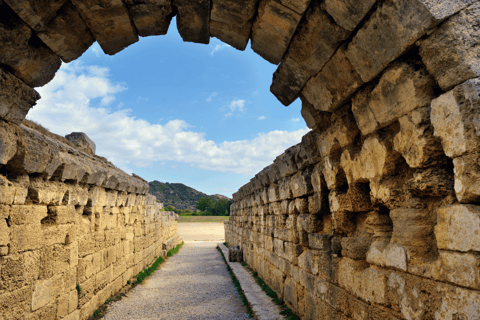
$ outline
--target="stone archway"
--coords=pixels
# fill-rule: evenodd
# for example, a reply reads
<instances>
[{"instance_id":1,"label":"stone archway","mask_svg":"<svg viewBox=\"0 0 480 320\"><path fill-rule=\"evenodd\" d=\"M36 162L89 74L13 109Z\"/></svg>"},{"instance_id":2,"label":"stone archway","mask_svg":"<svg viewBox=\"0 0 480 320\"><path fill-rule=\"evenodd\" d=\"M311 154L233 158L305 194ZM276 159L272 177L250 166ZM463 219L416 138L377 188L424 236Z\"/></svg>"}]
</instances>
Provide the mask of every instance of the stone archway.
<instances>
[{"instance_id":1,"label":"stone archway","mask_svg":"<svg viewBox=\"0 0 480 320\"><path fill-rule=\"evenodd\" d=\"M114 54L144 36L165 34L174 14L183 40L207 44L212 35L242 51L250 40L252 49L268 61L278 65L270 90L284 106L301 97L302 115L312 131L304 137L302 143L287 150L234 195L235 202L226 232L229 243L243 245L246 260L305 319L336 317L369 319L396 318L479 319L480 305L478 256L480 249L479 167L480 147L478 128L480 109L480 2L473 0L331 0L319 1L297 0L143 0L0 0L0 192L0 202L9 207L28 205L26 201L45 208L33 219L61 219L61 212L46 206L70 206L90 217L102 217L100 207L134 208L149 216L156 208L146 194L146 183L138 177L130 177L98 157L94 157L59 138L45 136L20 124L39 97L33 88L50 82L61 63L77 59L96 39L106 54ZM25 252L39 250L34 241L48 237L37 225L15 226L16 234L1 220L0 225L8 236L0 236L0 255L7 257L17 254L26 259ZM91 287L91 300L83 300L74 313L82 318L97 307L97 295L103 288ZM32 305L39 310L53 301L38 299L38 293L53 284L52 280L42 280L34 285ZM90 237L77 239L59 226L58 232L88 257ZM145 258L129 270L136 270L147 263ZM152 212L141 211L142 203Z\"/></svg>"}]
</instances>

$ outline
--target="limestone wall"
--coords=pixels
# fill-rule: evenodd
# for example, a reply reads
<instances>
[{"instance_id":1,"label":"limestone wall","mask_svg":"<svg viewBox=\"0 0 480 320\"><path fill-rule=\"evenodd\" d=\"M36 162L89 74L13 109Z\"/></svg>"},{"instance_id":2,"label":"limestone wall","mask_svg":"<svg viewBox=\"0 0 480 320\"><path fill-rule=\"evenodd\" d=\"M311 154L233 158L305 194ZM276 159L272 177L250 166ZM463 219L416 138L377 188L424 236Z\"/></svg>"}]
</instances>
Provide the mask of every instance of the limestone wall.
<instances>
[{"instance_id":1,"label":"limestone wall","mask_svg":"<svg viewBox=\"0 0 480 320\"><path fill-rule=\"evenodd\" d=\"M153 262L156 256L166 256L166 252L180 241L177 234L176 214L159 210L164 208L153 196L147 194L148 184L140 178L127 175L103 159L79 150L27 127L6 123L0 120L0 319L86 319L108 298L126 286L128 281Z\"/></svg>"},{"instance_id":2,"label":"limestone wall","mask_svg":"<svg viewBox=\"0 0 480 320\"><path fill-rule=\"evenodd\" d=\"M480 87L478 51L480 4L474 1L371 1L371 7L361 9L368 1L325 1L317 6L312 2L273 78L272 91L283 103L288 104L299 96L302 100L302 114L312 131L304 136L301 143L287 150L234 194L230 220L225 223L226 242L243 247L245 261L304 319L480 319L480 149ZM359 10L346 10L345 3ZM357 18L354 13L366 13Z\"/></svg>"}]
</instances>

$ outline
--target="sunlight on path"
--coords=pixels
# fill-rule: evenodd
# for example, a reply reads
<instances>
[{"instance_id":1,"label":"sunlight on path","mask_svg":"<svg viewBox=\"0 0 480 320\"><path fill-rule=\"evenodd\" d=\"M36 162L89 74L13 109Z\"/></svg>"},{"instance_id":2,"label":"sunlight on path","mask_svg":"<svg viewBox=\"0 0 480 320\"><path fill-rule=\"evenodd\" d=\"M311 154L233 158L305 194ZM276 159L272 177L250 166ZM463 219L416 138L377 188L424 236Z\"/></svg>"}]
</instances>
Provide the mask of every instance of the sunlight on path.
<instances>
[{"instance_id":1,"label":"sunlight on path","mask_svg":"<svg viewBox=\"0 0 480 320\"><path fill-rule=\"evenodd\" d=\"M203 231L209 237L223 238L223 222L220 230L219 226L211 226L206 229L199 225L196 232L194 226L187 226L183 234L179 231L180 235L184 238L185 244L178 254L170 258L151 276L140 285L129 292L126 298L110 304L104 319L109 320L129 319L134 320L172 319L183 320L197 319L204 320L216 319L221 320L227 319L238 320L249 319L246 309L240 299L218 251L215 249L217 242L194 242L186 239L186 235L193 238L201 236Z\"/></svg>"},{"instance_id":2,"label":"sunlight on path","mask_svg":"<svg viewBox=\"0 0 480 320\"><path fill-rule=\"evenodd\" d=\"M184 223L178 223L177 225L178 233L182 239L186 242L195 241L206 241L225 242L224 222L208 223L192 223L186 222Z\"/></svg>"}]
</instances>

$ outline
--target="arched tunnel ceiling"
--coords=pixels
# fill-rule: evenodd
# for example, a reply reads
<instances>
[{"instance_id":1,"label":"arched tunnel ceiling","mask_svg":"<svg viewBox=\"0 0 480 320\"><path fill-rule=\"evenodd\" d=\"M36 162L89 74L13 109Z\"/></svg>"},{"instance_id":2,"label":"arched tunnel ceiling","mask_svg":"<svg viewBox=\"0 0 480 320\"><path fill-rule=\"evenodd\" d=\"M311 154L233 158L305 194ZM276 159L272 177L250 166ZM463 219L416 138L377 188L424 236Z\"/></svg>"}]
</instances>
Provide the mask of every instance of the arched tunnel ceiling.
<instances>
[{"instance_id":1,"label":"arched tunnel ceiling","mask_svg":"<svg viewBox=\"0 0 480 320\"><path fill-rule=\"evenodd\" d=\"M207 43L214 36L242 51L250 39L253 50L271 63L280 64L273 77L271 92L286 106L301 96L303 103L302 115L310 128L321 127L326 117L348 101L354 93L368 84L374 86L379 75L395 60L412 49L419 52L417 68L425 68L445 91L466 80L480 75L478 55L470 54L478 41L478 31L474 27L478 20L478 5L475 0L389 0L383 1L327 0L323 1L297 0L150 0L142 1L124 0L0 0L0 63L2 67L2 103L0 117L18 124L39 97L32 88L45 85L53 78L61 63L75 60L97 40L105 53L113 55L137 41L139 36L166 35L172 17L177 15L177 27L184 41ZM376 127L375 110L372 119L365 119L367 125ZM396 66L397 70L409 68L405 66Z\"/></svg>"}]
</instances>

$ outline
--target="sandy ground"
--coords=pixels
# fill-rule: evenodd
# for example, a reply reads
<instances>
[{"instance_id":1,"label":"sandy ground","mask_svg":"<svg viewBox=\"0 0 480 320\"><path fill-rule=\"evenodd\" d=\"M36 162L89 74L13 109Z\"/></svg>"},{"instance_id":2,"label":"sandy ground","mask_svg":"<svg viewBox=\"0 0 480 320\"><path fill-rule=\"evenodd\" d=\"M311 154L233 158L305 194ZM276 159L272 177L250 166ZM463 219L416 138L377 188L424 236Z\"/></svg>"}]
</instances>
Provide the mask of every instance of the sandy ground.
<instances>
[{"instance_id":1,"label":"sandy ground","mask_svg":"<svg viewBox=\"0 0 480 320\"><path fill-rule=\"evenodd\" d=\"M161 265L159 269L142 283L130 291L126 297L109 305L105 320L155 320L159 319L180 320L248 320L249 318L245 308L228 273L220 254L215 248L217 244L213 242L191 242L185 244L178 253ZM201 230L192 226L188 229L195 234L202 234ZM218 238L219 227L213 228L217 233ZM213 234L216 232L207 230Z\"/></svg>"},{"instance_id":2,"label":"sandy ground","mask_svg":"<svg viewBox=\"0 0 480 320\"><path fill-rule=\"evenodd\" d=\"M184 242L201 241L209 241L224 242L225 240L224 224L215 222L209 223L201 222L203 223L192 223L186 222L184 223L178 223L177 226L178 233Z\"/></svg>"}]
</instances>

